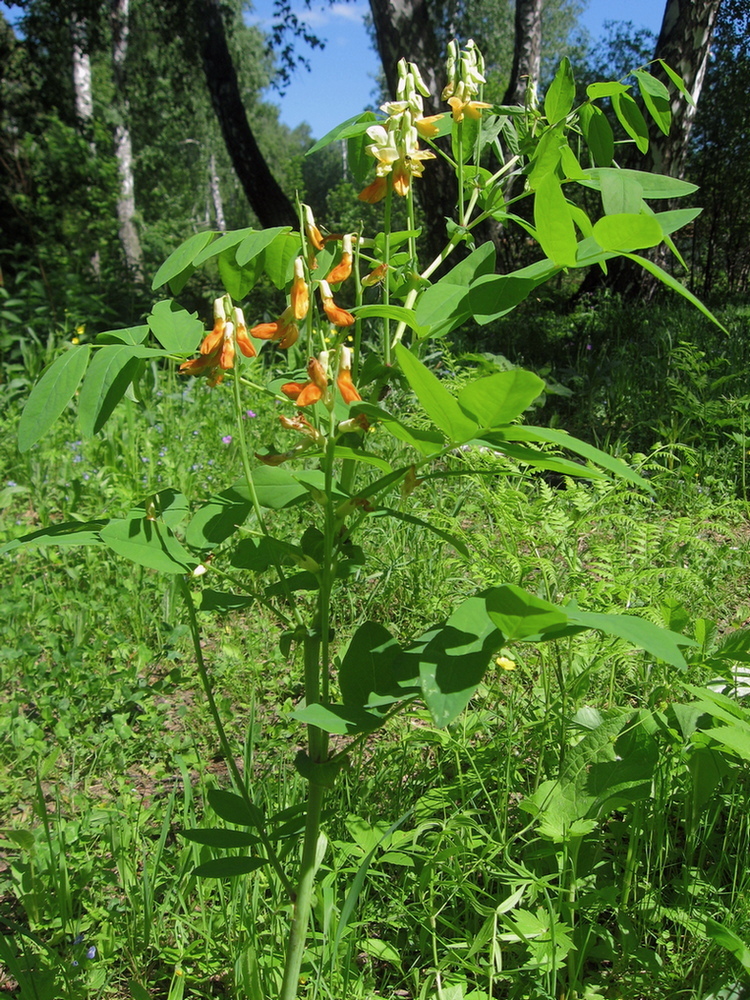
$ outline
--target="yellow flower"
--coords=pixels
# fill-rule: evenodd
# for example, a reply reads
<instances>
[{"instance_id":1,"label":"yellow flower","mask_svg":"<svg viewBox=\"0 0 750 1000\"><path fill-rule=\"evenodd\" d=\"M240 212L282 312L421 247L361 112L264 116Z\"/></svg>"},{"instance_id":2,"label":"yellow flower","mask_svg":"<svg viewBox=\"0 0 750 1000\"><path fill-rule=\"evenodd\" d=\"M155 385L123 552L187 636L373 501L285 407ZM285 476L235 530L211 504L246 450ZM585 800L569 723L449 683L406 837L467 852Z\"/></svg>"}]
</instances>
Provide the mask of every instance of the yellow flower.
<instances>
[{"instance_id":1,"label":"yellow flower","mask_svg":"<svg viewBox=\"0 0 750 1000\"><path fill-rule=\"evenodd\" d=\"M500 656L495 659L495 664L503 670L509 672L516 670L516 662L504 656Z\"/></svg>"},{"instance_id":2,"label":"yellow flower","mask_svg":"<svg viewBox=\"0 0 750 1000\"><path fill-rule=\"evenodd\" d=\"M492 105L488 103L471 100L463 101L458 97L455 96L448 99L447 103L451 106L453 119L457 122L461 122L465 116L476 120L480 118L481 114L481 110L490 108Z\"/></svg>"}]
</instances>

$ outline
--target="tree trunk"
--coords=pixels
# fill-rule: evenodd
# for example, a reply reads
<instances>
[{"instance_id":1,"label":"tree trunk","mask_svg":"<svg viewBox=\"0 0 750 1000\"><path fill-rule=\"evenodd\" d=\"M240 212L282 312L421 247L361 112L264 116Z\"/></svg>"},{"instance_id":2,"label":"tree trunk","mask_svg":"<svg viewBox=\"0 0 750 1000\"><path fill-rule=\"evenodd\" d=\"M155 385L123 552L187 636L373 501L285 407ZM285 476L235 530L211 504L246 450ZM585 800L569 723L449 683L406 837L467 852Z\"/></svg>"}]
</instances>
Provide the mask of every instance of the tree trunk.
<instances>
[{"instance_id":1,"label":"tree trunk","mask_svg":"<svg viewBox=\"0 0 750 1000\"><path fill-rule=\"evenodd\" d=\"M142 252L138 233L135 223L135 201L132 144L128 125L129 107L125 85L126 60L129 28L129 0L112 0L111 14L112 20L112 40L113 70L118 118L114 134L114 151L118 166L120 189L117 205L118 217L120 225L119 235L128 267L138 280L142 280Z\"/></svg>"},{"instance_id":2,"label":"tree trunk","mask_svg":"<svg viewBox=\"0 0 750 1000\"><path fill-rule=\"evenodd\" d=\"M284 225L296 226L298 222L296 210L273 176L250 128L242 101L235 69L229 52L221 11L220 0L195 0L195 7L200 34L201 57L213 107L220 125L223 137L236 173L250 205L262 226L269 227Z\"/></svg>"},{"instance_id":3,"label":"tree trunk","mask_svg":"<svg viewBox=\"0 0 750 1000\"><path fill-rule=\"evenodd\" d=\"M678 92L671 101L672 125L668 137L654 128L649 149L650 168L655 171L677 177L683 177L688 152L690 135L707 67L711 41L722 0L667 0L660 33L653 58L660 58L681 76L692 95L695 105L688 104ZM671 86L665 74L656 66L653 73Z\"/></svg>"},{"instance_id":4,"label":"tree trunk","mask_svg":"<svg viewBox=\"0 0 750 1000\"><path fill-rule=\"evenodd\" d=\"M89 127L93 118L93 105L91 67L89 54L86 48L86 35L84 23L75 18L71 18L71 34L73 42L73 78L76 112L78 118L82 126Z\"/></svg>"},{"instance_id":5,"label":"tree trunk","mask_svg":"<svg viewBox=\"0 0 750 1000\"><path fill-rule=\"evenodd\" d=\"M515 17L515 38L513 62L510 81L503 100L504 105L525 105L528 86L536 87L539 81L541 68L542 16L543 0L516 0Z\"/></svg>"},{"instance_id":6,"label":"tree trunk","mask_svg":"<svg viewBox=\"0 0 750 1000\"><path fill-rule=\"evenodd\" d=\"M227 227L225 218L218 174L216 164L216 156L212 151L209 161L210 188L216 224L217 229L222 232L226 232Z\"/></svg>"},{"instance_id":7,"label":"tree trunk","mask_svg":"<svg viewBox=\"0 0 750 1000\"><path fill-rule=\"evenodd\" d=\"M92 80L90 57L88 52L85 23L72 16L70 27L73 44L73 80L76 112L82 133L88 138L91 155L95 158L96 152L93 136L93 103ZM93 275L98 279L101 272L101 261L100 254L96 249L89 260Z\"/></svg>"}]
</instances>

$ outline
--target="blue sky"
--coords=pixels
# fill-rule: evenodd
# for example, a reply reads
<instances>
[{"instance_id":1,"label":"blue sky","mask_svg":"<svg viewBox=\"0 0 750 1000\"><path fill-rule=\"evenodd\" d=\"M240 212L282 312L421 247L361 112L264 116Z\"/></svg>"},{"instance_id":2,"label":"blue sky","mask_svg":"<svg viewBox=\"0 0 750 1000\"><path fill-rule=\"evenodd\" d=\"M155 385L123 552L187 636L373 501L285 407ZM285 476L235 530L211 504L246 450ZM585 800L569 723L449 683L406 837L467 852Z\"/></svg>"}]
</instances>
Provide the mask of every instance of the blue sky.
<instances>
[{"instance_id":1,"label":"blue sky","mask_svg":"<svg viewBox=\"0 0 750 1000\"><path fill-rule=\"evenodd\" d=\"M281 107L281 121L292 127L307 121L314 137L319 138L340 122L360 112L371 103L379 64L364 26L364 17L370 7L366 1L323 3L313 0L312 9L308 10L300 0L293 6L300 18L308 23L316 34L327 41L324 51L305 49L304 54L310 61L311 73L301 69L296 72L283 99L274 91L269 91L267 99ZM657 0L631 0L616 7L611 0L590 0L580 22L595 39L600 35L605 21L617 19L616 13L624 11L626 15L622 20L632 21L636 27L646 27L659 34L664 6ZM247 18L248 22L257 24L263 29L271 25L274 0L253 0L253 11Z\"/></svg>"}]
</instances>

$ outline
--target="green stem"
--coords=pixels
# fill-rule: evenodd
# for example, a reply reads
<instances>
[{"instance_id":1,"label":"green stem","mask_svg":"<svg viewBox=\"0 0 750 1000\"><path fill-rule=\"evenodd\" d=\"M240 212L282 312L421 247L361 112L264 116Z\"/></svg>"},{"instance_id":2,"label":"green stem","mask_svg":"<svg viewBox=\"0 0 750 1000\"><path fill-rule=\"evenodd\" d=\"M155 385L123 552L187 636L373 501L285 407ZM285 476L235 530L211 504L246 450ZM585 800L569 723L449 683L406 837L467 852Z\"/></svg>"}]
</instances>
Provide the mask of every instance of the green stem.
<instances>
[{"instance_id":1,"label":"green stem","mask_svg":"<svg viewBox=\"0 0 750 1000\"><path fill-rule=\"evenodd\" d=\"M310 783L309 787L305 830L300 873L294 905L282 984L278 1000L294 1000L298 991L300 971L303 961L313 897L321 814L325 791L322 786Z\"/></svg>"},{"instance_id":2,"label":"green stem","mask_svg":"<svg viewBox=\"0 0 750 1000\"><path fill-rule=\"evenodd\" d=\"M181 576L180 580L184 600L186 605L199 675L206 697L209 709L227 765L232 775L237 789L248 808L250 815L254 814L256 810L235 760L214 698L212 686L202 653L200 630L194 604L187 579ZM293 898L293 888L282 868L278 857L263 827L259 825L256 829L267 856L289 897Z\"/></svg>"},{"instance_id":3,"label":"green stem","mask_svg":"<svg viewBox=\"0 0 750 1000\"><path fill-rule=\"evenodd\" d=\"M457 168L458 194L458 221L461 226L465 226L464 197L463 142L463 121L459 121L457 125L456 134Z\"/></svg>"},{"instance_id":4,"label":"green stem","mask_svg":"<svg viewBox=\"0 0 750 1000\"><path fill-rule=\"evenodd\" d=\"M392 174L387 174L387 183L384 216L384 262L387 266L383 286L383 301L386 306L390 304L390 283L389 278L390 254L391 216L393 187ZM391 360L390 319L386 316L384 320L384 362L386 366L391 366Z\"/></svg>"}]
</instances>

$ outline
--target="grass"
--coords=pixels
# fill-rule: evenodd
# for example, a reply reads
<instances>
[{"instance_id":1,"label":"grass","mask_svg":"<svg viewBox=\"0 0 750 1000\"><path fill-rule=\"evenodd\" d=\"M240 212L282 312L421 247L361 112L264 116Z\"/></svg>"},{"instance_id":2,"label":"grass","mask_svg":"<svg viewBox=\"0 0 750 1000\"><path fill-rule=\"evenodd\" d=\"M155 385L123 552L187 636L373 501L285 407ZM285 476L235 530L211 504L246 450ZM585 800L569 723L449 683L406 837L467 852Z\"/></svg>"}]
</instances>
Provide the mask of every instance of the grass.
<instances>
[{"instance_id":1,"label":"grass","mask_svg":"<svg viewBox=\"0 0 750 1000\"><path fill-rule=\"evenodd\" d=\"M623 335L633 318L620 318L611 339L566 369L551 329L545 333L559 381L574 385L577 396L548 405L538 418L588 432L630 460L653 485L653 496L620 483L534 477L487 454L476 456L482 476L428 480L412 494L416 514L465 539L473 552L470 564L416 526L371 520L360 540L369 558L355 585L342 588L333 624L343 639L352 622L383 620L401 638L443 616L458 596L500 583L516 583L557 604L573 598L586 610L604 613L629 610L695 638L684 673L594 631L545 644L515 643L486 678L468 712L447 731L435 728L426 712L398 720L355 752L329 801L312 939L303 970L309 1000L329 998L629 998L708 1000L746 977L748 811L747 736L750 713L738 699L711 699L702 686L747 661L750 563L743 442L746 386L740 377L738 344L730 381L717 383L726 367L675 310L664 327L681 326L684 345L662 339L640 355L639 380L626 377L636 349ZM232 787L197 677L190 640L174 583L95 548L52 547L4 555L5 583L0 600L0 665L6 709L0 716L0 921L3 925L0 990L22 999L269 997L278 991L289 904L265 868L241 880L201 879L192 870L223 851L183 836L181 831L217 827L215 790ZM0 445L0 539L7 540L55 520L124 513L144 496L168 485L199 499L231 484L240 474L227 398L171 377L142 413L131 402L117 412L98 439L82 442L66 417L41 444L19 460L13 444L16 404L6 411ZM207 657L222 717L257 802L272 819L283 852L293 850L303 783L291 765L302 734L289 715L300 696L299 669L278 647L278 623L262 604L230 616L202 615ZM246 421L259 443L274 439L273 415L260 412ZM603 320L582 313L570 320L584 338ZM279 511L277 531L299 533L299 514ZM461 360L445 355L442 365L460 378ZM590 774L600 782L599 799L591 800ZM445 472L460 469L467 456L456 455Z\"/></svg>"}]
</instances>

